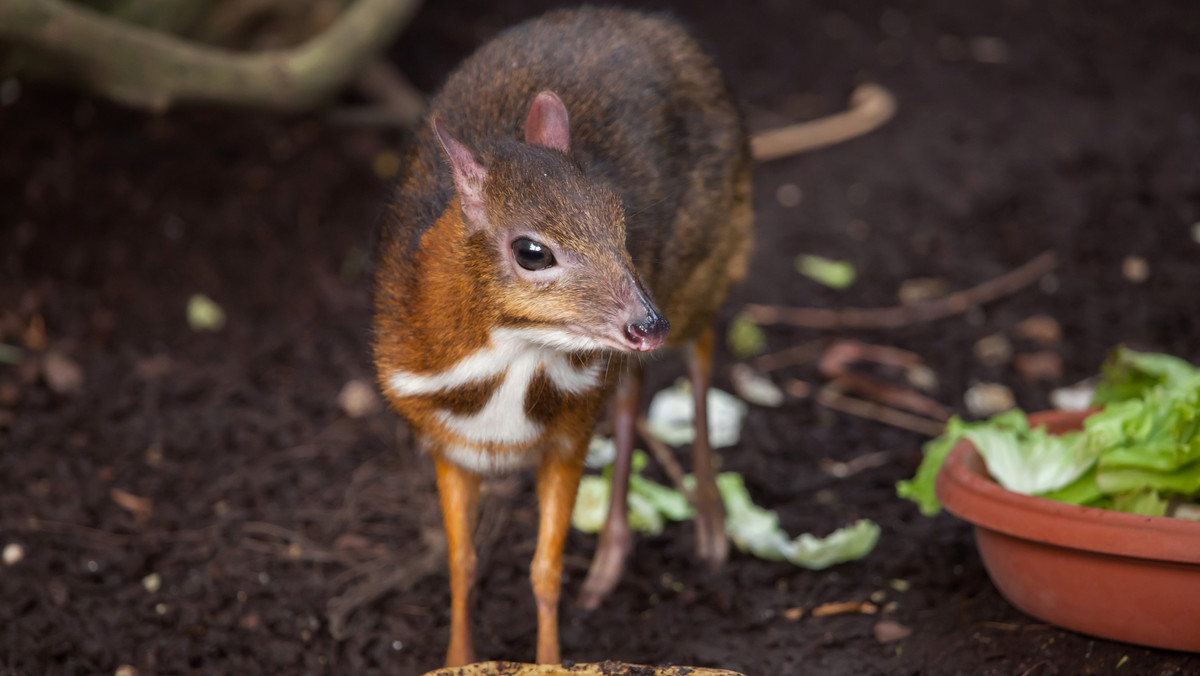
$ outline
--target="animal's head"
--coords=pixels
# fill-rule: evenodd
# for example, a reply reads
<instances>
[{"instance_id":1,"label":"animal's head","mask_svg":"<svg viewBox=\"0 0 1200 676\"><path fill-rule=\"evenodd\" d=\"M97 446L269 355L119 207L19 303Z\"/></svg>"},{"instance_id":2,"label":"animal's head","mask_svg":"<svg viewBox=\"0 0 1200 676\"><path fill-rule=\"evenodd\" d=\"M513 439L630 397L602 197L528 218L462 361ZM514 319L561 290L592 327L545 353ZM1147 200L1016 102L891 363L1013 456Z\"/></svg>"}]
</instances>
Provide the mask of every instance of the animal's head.
<instances>
[{"instance_id":1,"label":"animal's head","mask_svg":"<svg viewBox=\"0 0 1200 676\"><path fill-rule=\"evenodd\" d=\"M525 123L525 141L500 142L484 165L434 117L432 126L449 162L464 223L475 255L470 272L487 281L502 321L529 328L545 344L569 350L651 351L662 345L670 327L636 273L627 250L623 204L609 188L588 179L568 155L571 141L567 109L557 95L546 90L534 98Z\"/></svg>"}]
</instances>

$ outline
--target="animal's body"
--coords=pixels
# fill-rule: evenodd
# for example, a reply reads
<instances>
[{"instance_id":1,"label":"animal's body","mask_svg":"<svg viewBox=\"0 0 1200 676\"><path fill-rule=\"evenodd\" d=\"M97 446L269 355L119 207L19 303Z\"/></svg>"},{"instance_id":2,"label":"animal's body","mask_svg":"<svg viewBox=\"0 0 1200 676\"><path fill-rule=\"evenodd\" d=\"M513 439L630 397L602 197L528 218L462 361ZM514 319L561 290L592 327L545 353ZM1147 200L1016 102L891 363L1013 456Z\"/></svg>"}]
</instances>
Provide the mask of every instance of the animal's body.
<instances>
[{"instance_id":1,"label":"animal's body","mask_svg":"<svg viewBox=\"0 0 1200 676\"><path fill-rule=\"evenodd\" d=\"M718 71L681 27L669 18L626 11L584 8L551 13L505 31L462 63L431 102L428 121L417 135L383 227L376 277L375 360L382 389L435 461L449 545L453 604L449 665L472 660L468 610L475 563L470 534L481 475L537 465L541 525L531 574L539 613L538 661L558 661L557 620L562 548L591 431L616 387L617 478L612 512L583 595L593 605L615 584L630 545L624 518L624 487L632 447L642 364L632 355L668 345L683 346L699 404L696 465L701 555L717 564L725 556L722 516L710 465L703 406L712 342L709 328L732 283L744 276L751 239L751 160L740 116Z\"/></svg>"}]
</instances>

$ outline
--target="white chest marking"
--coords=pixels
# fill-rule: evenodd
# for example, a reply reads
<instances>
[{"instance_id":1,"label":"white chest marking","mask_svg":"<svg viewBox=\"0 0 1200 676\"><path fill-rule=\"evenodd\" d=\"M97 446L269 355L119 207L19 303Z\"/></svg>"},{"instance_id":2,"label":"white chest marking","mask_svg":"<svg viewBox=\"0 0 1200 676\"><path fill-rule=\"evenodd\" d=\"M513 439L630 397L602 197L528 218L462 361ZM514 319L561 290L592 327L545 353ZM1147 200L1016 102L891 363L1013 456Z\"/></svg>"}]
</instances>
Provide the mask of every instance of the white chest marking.
<instances>
[{"instance_id":1,"label":"white chest marking","mask_svg":"<svg viewBox=\"0 0 1200 676\"><path fill-rule=\"evenodd\" d=\"M463 416L444 411L438 416L446 427L469 443L523 443L534 440L542 431L541 425L530 420L525 413L525 398L531 381L539 371L544 372L555 388L569 394L579 394L600 384L601 362L579 369L570 364L567 353L555 348L583 346L586 340L561 332L544 329L495 329L487 346L464 358L443 372L428 375L396 370L389 378L389 386L394 393L401 396L431 394L485 381L504 373L503 379L483 408L473 415Z\"/></svg>"}]
</instances>

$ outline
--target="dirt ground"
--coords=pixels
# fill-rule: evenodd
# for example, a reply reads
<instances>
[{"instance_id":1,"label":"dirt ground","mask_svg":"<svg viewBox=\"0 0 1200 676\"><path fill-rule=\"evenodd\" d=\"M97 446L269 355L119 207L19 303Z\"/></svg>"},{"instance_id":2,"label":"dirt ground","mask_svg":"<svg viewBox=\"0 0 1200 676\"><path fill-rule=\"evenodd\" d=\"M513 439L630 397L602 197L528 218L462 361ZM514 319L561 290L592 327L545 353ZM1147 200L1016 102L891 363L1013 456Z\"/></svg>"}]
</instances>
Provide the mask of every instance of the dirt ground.
<instances>
[{"instance_id":1,"label":"dirt ground","mask_svg":"<svg viewBox=\"0 0 1200 676\"><path fill-rule=\"evenodd\" d=\"M440 665L448 630L448 591L431 469L389 411L351 419L337 404L345 382L372 378L368 360L369 266L363 260L387 185L372 170L381 153L403 145L401 131L332 126L319 117L287 118L200 108L152 117L53 89L26 86L0 114L0 342L26 348L20 364L0 364L0 545L20 544L25 558L0 569L0 674L111 674L125 664L141 673L266 673L417 674ZM1047 408L1049 390L1093 374L1108 348L1121 341L1200 361L1200 246L1191 231L1200 213L1200 9L1189 1L1147 3L926 0L894 6L875 1L673 3L720 58L757 129L839 110L856 82L874 80L896 92L900 114L879 132L844 145L760 166L756 180L759 244L751 278L730 301L723 322L748 302L832 307L892 305L904 280L936 276L956 290L983 282L1052 248L1062 264L1038 285L962 317L885 331L768 330L772 350L829 335L897 346L919 353L940 380L935 398L962 413L965 389L976 381L1007 383L1024 409ZM752 409L741 445L724 453L724 467L743 473L756 500L779 513L788 532L825 532L863 516L883 525L881 544L867 559L816 573L735 553L722 575L710 576L692 561L689 525L640 541L624 581L604 607L590 614L565 604L561 627L565 657L718 666L754 674L1200 674L1200 657L1119 644L1045 626L1007 605L987 579L967 526L946 514L930 520L894 495L893 483L916 468L922 436L829 411L804 398L777 409ZM529 660L535 644L535 613L526 578L536 527L528 475L494 485L486 502L476 633L481 656ZM464 55L500 28L558 3L429 2L390 55L427 92ZM1030 383L1009 363L986 367L972 354L975 342L1035 314L1051 314L1063 328L1061 377ZM833 292L796 275L792 258L803 251L853 261L861 277L848 291ZM883 645L873 635L879 616L811 617L822 602L866 600L874 595L912 635ZM184 307L199 292L219 302L228 321L217 333L189 329ZM564 594L577 594L595 538L571 533ZM889 461L845 479L831 477L820 464L882 451ZM651 386L666 387L683 368L670 356L653 371ZM1146 261L1143 282L1123 273L1129 255ZM811 364L775 374L818 381ZM784 207L780 186L799 187L799 203ZM728 357L722 354L716 384L728 388Z\"/></svg>"}]
</instances>

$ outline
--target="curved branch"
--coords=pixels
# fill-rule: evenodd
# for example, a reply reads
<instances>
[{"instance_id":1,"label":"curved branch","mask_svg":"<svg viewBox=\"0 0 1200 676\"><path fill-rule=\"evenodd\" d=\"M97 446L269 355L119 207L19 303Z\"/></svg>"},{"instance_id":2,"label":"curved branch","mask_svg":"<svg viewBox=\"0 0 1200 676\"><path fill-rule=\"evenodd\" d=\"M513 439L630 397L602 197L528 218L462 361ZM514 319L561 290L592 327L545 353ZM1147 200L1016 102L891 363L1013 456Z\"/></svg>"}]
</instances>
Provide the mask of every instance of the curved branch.
<instances>
[{"instance_id":1,"label":"curved branch","mask_svg":"<svg viewBox=\"0 0 1200 676\"><path fill-rule=\"evenodd\" d=\"M773 160L843 142L872 131L885 123L894 115L897 106L895 98L887 89L875 84L862 84L851 93L849 109L823 118L756 133L751 139L752 153L755 160L762 162Z\"/></svg>"},{"instance_id":2,"label":"curved branch","mask_svg":"<svg viewBox=\"0 0 1200 676\"><path fill-rule=\"evenodd\" d=\"M295 48L253 53L243 53L206 46L112 19L96 11L61 0L3 0L0 4L0 41L26 46L61 59L82 82L100 94L130 105L161 111L182 101L205 101L289 111L305 110L327 97L383 49L415 11L419 0L358 0L327 30Z\"/></svg>"}]
</instances>

